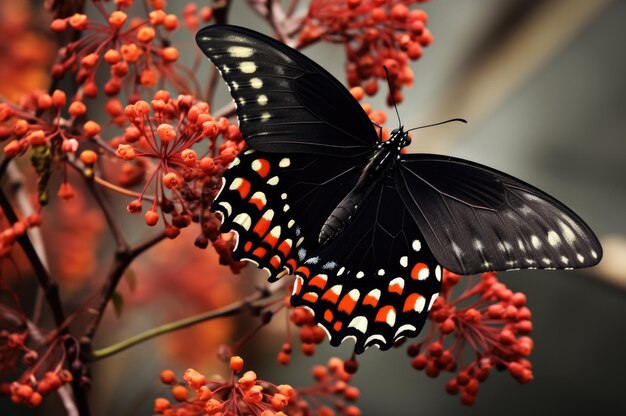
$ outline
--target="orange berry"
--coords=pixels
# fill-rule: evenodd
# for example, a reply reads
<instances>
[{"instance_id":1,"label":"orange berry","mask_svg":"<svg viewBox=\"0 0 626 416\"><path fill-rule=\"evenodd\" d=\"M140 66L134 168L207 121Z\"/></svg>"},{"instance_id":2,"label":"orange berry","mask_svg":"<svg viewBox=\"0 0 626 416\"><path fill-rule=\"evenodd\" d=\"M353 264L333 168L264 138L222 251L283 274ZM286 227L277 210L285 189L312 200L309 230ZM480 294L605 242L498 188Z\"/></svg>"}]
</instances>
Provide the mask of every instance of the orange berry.
<instances>
[{"instance_id":1,"label":"orange berry","mask_svg":"<svg viewBox=\"0 0 626 416\"><path fill-rule=\"evenodd\" d=\"M37 407L42 404L43 399L42 395L39 393L37 392L33 392L28 401L28 405L32 406L33 407Z\"/></svg>"},{"instance_id":2,"label":"orange berry","mask_svg":"<svg viewBox=\"0 0 626 416\"><path fill-rule=\"evenodd\" d=\"M179 57L179 53L177 49L174 47L167 47L162 50L161 55L164 61L169 62L173 62L177 61Z\"/></svg>"},{"instance_id":3,"label":"orange berry","mask_svg":"<svg viewBox=\"0 0 626 416\"><path fill-rule=\"evenodd\" d=\"M60 185L57 195L60 198L64 200L69 200L73 199L76 195L74 188L73 188L69 183L65 182Z\"/></svg>"},{"instance_id":4,"label":"orange berry","mask_svg":"<svg viewBox=\"0 0 626 416\"><path fill-rule=\"evenodd\" d=\"M51 22L50 27L50 29L55 32L62 32L66 30L67 26L67 19L55 19Z\"/></svg>"},{"instance_id":5,"label":"orange berry","mask_svg":"<svg viewBox=\"0 0 626 416\"><path fill-rule=\"evenodd\" d=\"M86 15L77 13L75 14L69 18L69 25L76 30L81 31L86 29L88 24L88 18Z\"/></svg>"},{"instance_id":6,"label":"orange berry","mask_svg":"<svg viewBox=\"0 0 626 416\"><path fill-rule=\"evenodd\" d=\"M209 6L204 6L200 11L200 16L203 21L207 22L211 20L213 16L213 9Z\"/></svg>"},{"instance_id":7,"label":"orange berry","mask_svg":"<svg viewBox=\"0 0 626 416\"><path fill-rule=\"evenodd\" d=\"M284 366L288 366L290 363L290 359L291 355L290 354L286 352L280 351L277 356L277 362L282 365Z\"/></svg>"},{"instance_id":8,"label":"orange berry","mask_svg":"<svg viewBox=\"0 0 626 416\"><path fill-rule=\"evenodd\" d=\"M86 165L92 165L96 162L98 157L96 152L92 150L84 150L80 155L80 160Z\"/></svg>"},{"instance_id":9,"label":"orange berry","mask_svg":"<svg viewBox=\"0 0 626 416\"><path fill-rule=\"evenodd\" d=\"M130 202L127 206L127 211L132 214L139 214L142 210L142 204L140 200L135 200ZM164 383L168 384L172 384L175 380L174 373L170 370L164 370L161 374L161 379ZM171 382L169 381L165 381L166 377L170 381L170 372L171 374ZM167 372L167 377L163 375Z\"/></svg>"},{"instance_id":10,"label":"orange berry","mask_svg":"<svg viewBox=\"0 0 626 416\"><path fill-rule=\"evenodd\" d=\"M45 134L43 130L33 130L35 131L31 131L26 137L26 140L33 146L37 146L45 144Z\"/></svg>"},{"instance_id":11,"label":"orange berry","mask_svg":"<svg viewBox=\"0 0 626 416\"><path fill-rule=\"evenodd\" d=\"M186 401L189 395L188 389L181 385L177 385L172 388L171 393L175 400L180 401Z\"/></svg>"},{"instance_id":12,"label":"orange berry","mask_svg":"<svg viewBox=\"0 0 626 416\"><path fill-rule=\"evenodd\" d=\"M160 373L160 378L163 383L168 384L174 384L176 381L175 373L171 370L168 369L164 370ZM139 203L139 207L142 204L137 200L131 202L131 204L134 203Z\"/></svg>"},{"instance_id":13,"label":"orange berry","mask_svg":"<svg viewBox=\"0 0 626 416\"><path fill-rule=\"evenodd\" d=\"M141 72L140 77L140 81L141 85L147 88L150 88L155 86L157 82L157 73L154 71L148 68L146 68Z\"/></svg>"},{"instance_id":14,"label":"orange berry","mask_svg":"<svg viewBox=\"0 0 626 416\"><path fill-rule=\"evenodd\" d=\"M360 101L364 96L364 91L362 87L358 86L350 88L350 92L354 98L358 101Z\"/></svg>"},{"instance_id":15,"label":"orange berry","mask_svg":"<svg viewBox=\"0 0 626 416\"><path fill-rule=\"evenodd\" d=\"M122 115L124 111L123 110L122 105L120 100L116 98L112 98L108 99L105 105L105 111L112 117L117 117Z\"/></svg>"},{"instance_id":16,"label":"orange berry","mask_svg":"<svg viewBox=\"0 0 626 416\"><path fill-rule=\"evenodd\" d=\"M128 65L125 61L121 61L111 66L111 72L112 76L117 76L115 77L121 78L127 75L129 71L129 69Z\"/></svg>"},{"instance_id":17,"label":"orange berry","mask_svg":"<svg viewBox=\"0 0 626 416\"><path fill-rule=\"evenodd\" d=\"M141 42L147 43L152 41L154 39L155 35L155 31L153 28L149 27L144 27L140 28L137 34L137 39Z\"/></svg>"},{"instance_id":18,"label":"orange berry","mask_svg":"<svg viewBox=\"0 0 626 416\"><path fill-rule=\"evenodd\" d=\"M116 49L110 49L105 52L104 57L105 62L106 62L111 65L113 65L119 62L121 57L119 53Z\"/></svg>"},{"instance_id":19,"label":"orange berry","mask_svg":"<svg viewBox=\"0 0 626 416\"><path fill-rule=\"evenodd\" d=\"M149 104L145 101L144 100L140 100L136 102L135 102L134 106L136 110L140 113L144 115L146 115L150 113L150 108Z\"/></svg>"},{"instance_id":20,"label":"orange berry","mask_svg":"<svg viewBox=\"0 0 626 416\"><path fill-rule=\"evenodd\" d=\"M151 209L147 211L144 215L144 217L145 221L148 226L153 226L157 224L159 219L159 214L155 211Z\"/></svg>"},{"instance_id":21,"label":"orange berry","mask_svg":"<svg viewBox=\"0 0 626 416\"><path fill-rule=\"evenodd\" d=\"M131 7L133 3L133 0L115 0L115 4L124 7Z\"/></svg>"},{"instance_id":22,"label":"orange berry","mask_svg":"<svg viewBox=\"0 0 626 416\"><path fill-rule=\"evenodd\" d=\"M244 393L244 400L245 402L253 404L261 402L263 398L263 392L262 394L263 387L260 385L254 385Z\"/></svg>"},{"instance_id":23,"label":"orange berry","mask_svg":"<svg viewBox=\"0 0 626 416\"><path fill-rule=\"evenodd\" d=\"M174 172L170 172L164 175L163 174L162 181L164 186L169 189L177 189L183 186L183 181L182 177L178 174Z\"/></svg>"},{"instance_id":24,"label":"orange berry","mask_svg":"<svg viewBox=\"0 0 626 416\"><path fill-rule=\"evenodd\" d=\"M237 373L241 371L243 368L244 364L244 360L239 356L232 356L230 360L230 368L233 372Z\"/></svg>"},{"instance_id":25,"label":"orange berry","mask_svg":"<svg viewBox=\"0 0 626 416\"><path fill-rule=\"evenodd\" d=\"M165 227L164 232L165 236L170 239L175 239L180 233L180 229L172 225L169 225Z\"/></svg>"},{"instance_id":26,"label":"orange berry","mask_svg":"<svg viewBox=\"0 0 626 416\"><path fill-rule=\"evenodd\" d=\"M171 404L170 403L167 399L159 397L155 399L153 409L156 412L162 412L170 408Z\"/></svg>"},{"instance_id":27,"label":"orange berry","mask_svg":"<svg viewBox=\"0 0 626 416\"><path fill-rule=\"evenodd\" d=\"M52 102L55 107L60 108L64 107L66 104L67 98L65 92L62 91L57 89L53 92L52 97Z\"/></svg>"},{"instance_id":28,"label":"orange berry","mask_svg":"<svg viewBox=\"0 0 626 416\"><path fill-rule=\"evenodd\" d=\"M143 53L143 51L136 44L132 43L128 43L121 46L120 51L124 59L129 62L133 63L137 62Z\"/></svg>"},{"instance_id":29,"label":"orange berry","mask_svg":"<svg viewBox=\"0 0 626 416\"><path fill-rule=\"evenodd\" d=\"M391 15L392 19L402 21L407 19L409 12L409 10L407 6L401 3L400 4L396 4L392 9L391 11Z\"/></svg>"},{"instance_id":30,"label":"orange berry","mask_svg":"<svg viewBox=\"0 0 626 416\"><path fill-rule=\"evenodd\" d=\"M86 106L83 102L79 101L73 101L70 105L68 110L69 114L75 117L81 116L82 115L86 113Z\"/></svg>"},{"instance_id":31,"label":"orange berry","mask_svg":"<svg viewBox=\"0 0 626 416\"><path fill-rule=\"evenodd\" d=\"M109 24L113 27L118 29L122 27L126 21L128 17L128 16L125 12L121 11L116 11L112 12L108 20Z\"/></svg>"},{"instance_id":32,"label":"orange berry","mask_svg":"<svg viewBox=\"0 0 626 416\"><path fill-rule=\"evenodd\" d=\"M83 89L83 95L86 97L90 98L94 98L97 96L98 92L98 88L95 82L91 81L89 81L84 84Z\"/></svg>"},{"instance_id":33,"label":"orange berry","mask_svg":"<svg viewBox=\"0 0 626 416\"><path fill-rule=\"evenodd\" d=\"M224 405L224 403L212 398L208 400L205 406L205 410L209 415L213 415L219 413L223 409Z\"/></svg>"},{"instance_id":34,"label":"orange berry","mask_svg":"<svg viewBox=\"0 0 626 416\"><path fill-rule=\"evenodd\" d=\"M255 372L253 371L247 371L239 380L239 384L244 390L248 390L249 389L256 384L256 380L257 376Z\"/></svg>"},{"instance_id":35,"label":"orange berry","mask_svg":"<svg viewBox=\"0 0 626 416\"><path fill-rule=\"evenodd\" d=\"M179 24L178 18L176 15L172 14L168 14L164 17L163 22L163 24L166 29L170 31L172 31L178 28Z\"/></svg>"},{"instance_id":36,"label":"orange berry","mask_svg":"<svg viewBox=\"0 0 626 416\"><path fill-rule=\"evenodd\" d=\"M275 393L270 400L270 402L273 408L277 410L283 410L287 405L289 401L287 397L284 395L279 393Z\"/></svg>"},{"instance_id":37,"label":"orange berry","mask_svg":"<svg viewBox=\"0 0 626 416\"><path fill-rule=\"evenodd\" d=\"M125 141L129 143L135 142L135 141L139 140L141 136L141 132L137 127L133 126L130 126L125 129L124 136Z\"/></svg>"},{"instance_id":38,"label":"orange berry","mask_svg":"<svg viewBox=\"0 0 626 416\"><path fill-rule=\"evenodd\" d=\"M129 145L125 144L119 144L116 153L117 156L124 160L134 160L135 158L135 152L133 147Z\"/></svg>"},{"instance_id":39,"label":"orange berry","mask_svg":"<svg viewBox=\"0 0 626 416\"><path fill-rule=\"evenodd\" d=\"M40 94L37 100L37 107L44 110L51 108L53 104L51 96L48 94Z\"/></svg>"},{"instance_id":40,"label":"orange berry","mask_svg":"<svg viewBox=\"0 0 626 416\"><path fill-rule=\"evenodd\" d=\"M157 128L157 133L161 141L165 143L169 142L176 137L176 132L172 126L168 124L164 123L165 124L160 124Z\"/></svg>"},{"instance_id":41,"label":"orange berry","mask_svg":"<svg viewBox=\"0 0 626 416\"><path fill-rule=\"evenodd\" d=\"M361 410L357 407L353 405L350 406L349 406L343 411L343 415L346 416L361 416L362 414Z\"/></svg>"},{"instance_id":42,"label":"orange berry","mask_svg":"<svg viewBox=\"0 0 626 416\"><path fill-rule=\"evenodd\" d=\"M194 389L198 389L203 386L206 385L207 381L205 376L197 371L189 367L185 372L183 377L190 387Z\"/></svg>"},{"instance_id":43,"label":"orange berry","mask_svg":"<svg viewBox=\"0 0 626 416\"><path fill-rule=\"evenodd\" d=\"M165 18L166 14L163 10L155 10L149 13L149 21L152 26L156 26L162 24Z\"/></svg>"},{"instance_id":44,"label":"orange berry","mask_svg":"<svg viewBox=\"0 0 626 416\"><path fill-rule=\"evenodd\" d=\"M94 68L97 64L99 59L99 55L96 53L92 53L85 56L81 59L81 66L87 69L91 69Z\"/></svg>"},{"instance_id":45,"label":"orange berry","mask_svg":"<svg viewBox=\"0 0 626 416\"><path fill-rule=\"evenodd\" d=\"M93 137L97 135L101 132L101 128L99 124L91 120L88 120L83 126L83 130L85 134L89 137Z\"/></svg>"},{"instance_id":46,"label":"orange berry","mask_svg":"<svg viewBox=\"0 0 626 416\"><path fill-rule=\"evenodd\" d=\"M3 149L5 156L11 158L16 156L22 151L22 147L20 143L16 140L13 140L7 144Z\"/></svg>"}]
</instances>

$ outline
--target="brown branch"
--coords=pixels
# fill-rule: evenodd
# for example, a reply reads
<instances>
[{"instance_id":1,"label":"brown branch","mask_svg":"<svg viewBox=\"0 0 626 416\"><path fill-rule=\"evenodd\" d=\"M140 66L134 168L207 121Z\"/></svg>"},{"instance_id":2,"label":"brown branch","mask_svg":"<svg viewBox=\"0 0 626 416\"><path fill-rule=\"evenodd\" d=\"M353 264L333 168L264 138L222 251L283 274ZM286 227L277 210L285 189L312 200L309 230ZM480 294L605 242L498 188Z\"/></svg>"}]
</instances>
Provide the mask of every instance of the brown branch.
<instances>
[{"instance_id":1,"label":"brown branch","mask_svg":"<svg viewBox=\"0 0 626 416\"><path fill-rule=\"evenodd\" d=\"M86 330L81 343L87 349L87 353L89 353L91 342L95 336L100 324L107 306L113 296L118 285L125 272L128 267L136 257L165 238L164 232L148 239L132 248L128 248L116 251L114 261L107 277L100 291L96 315Z\"/></svg>"}]
</instances>

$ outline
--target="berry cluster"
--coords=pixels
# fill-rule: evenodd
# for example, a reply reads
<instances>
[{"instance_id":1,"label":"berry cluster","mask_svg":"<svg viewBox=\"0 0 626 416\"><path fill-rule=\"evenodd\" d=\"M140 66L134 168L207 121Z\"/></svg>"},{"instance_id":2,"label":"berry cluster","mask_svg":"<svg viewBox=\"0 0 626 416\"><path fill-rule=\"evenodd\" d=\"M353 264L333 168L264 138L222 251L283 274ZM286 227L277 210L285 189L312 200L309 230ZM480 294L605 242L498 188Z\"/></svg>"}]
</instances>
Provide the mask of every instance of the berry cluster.
<instances>
[{"instance_id":1,"label":"berry cluster","mask_svg":"<svg viewBox=\"0 0 626 416\"><path fill-rule=\"evenodd\" d=\"M223 238L219 230L220 221L209 209L221 183L221 178L225 168L245 145L237 125L230 124L229 120L223 117L216 119L209 113L209 105L188 95L181 95L174 99L166 90L158 90L150 103L140 100L127 106L124 111L131 125L125 129L123 135L112 140L110 145L117 146L116 156L132 166L136 160L143 159L137 166L143 173L130 175L144 183L144 176L148 177L138 198L128 203L127 210L134 215L142 212L142 202L148 189L153 182L154 193L151 205L144 215L146 225L153 226L163 219L167 237L174 238L193 221L200 223L201 231L195 242L197 247L206 248L210 240L220 255L220 263L229 265L237 271L244 265L232 260L233 238ZM131 185L131 181L125 180L125 186ZM153 169L150 173L146 174L146 169Z\"/></svg>"},{"instance_id":2,"label":"berry cluster","mask_svg":"<svg viewBox=\"0 0 626 416\"><path fill-rule=\"evenodd\" d=\"M401 92L402 86L412 86L414 75L409 65L409 61L419 59L422 54L422 48L430 45L434 39L426 26L428 18L427 13L420 9L410 9L409 5L422 2L415 0L344 0L340 1L326 0L314 0L311 4L305 26L300 34L299 43L301 47L320 39L345 45L349 62L347 66L348 82L350 86L363 85L365 91L369 96L378 93L378 80L387 78L381 63L388 68L395 100L398 104L403 98ZM392 102L389 95L388 102Z\"/></svg>"},{"instance_id":3,"label":"berry cluster","mask_svg":"<svg viewBox=\"0 0 626 416\"><path fill-rule=\"evenodd\" d=\"M12 225L5 227L0 233L0 259L10 256L13 247L16 241L16 239L24 235L29 228L36 227L41 225L41 214L37 212L17 221ZM2 214L0 211L0 220Z\"/></svg>"},{"instance_id":4,"label":"berry cluster","mask_svg":"<svg viewBox=\"0 0 626 416\"><path fill-rule=\"evenodd\" d=\"M135 101L139 99L137 87L153 88L161 80L166 80L178 90L187 92L198 91L198 86L190 83L189 70L180 66L174 67L179 58L179 50L170 44L170 35L180 27L179 18L174 14L165 13L165 1L149 1L152 10L148 12L147 18L129 18L127 11L133 4L133 0L115 0L116 10L109 11L103 2L93 2L106 22L93 21L86 15L78 13L68 17L55 19L50 25L52 31L59 33L72 29L83 33L79 40L69 43L59 51L59 61L52 69L52 75L60 79L68 72L72 73L77 83L82 86L82 94L86 97L93 98L97 96L100 89L95 79L100 68L106 67L110 75L102 90L108 96L116 96L124 89L131 91ZM198 11L194 4L188 4L184 12L184 25L194 33L198 28L200 19L206 22L212 20L213 12L209 5Z\"/></svg>"},{"instance_id":5,"label":"berry cluster","mask_svg":"<svg viewBox=\"0 0 626 416\"><path fill-rule=\"evenodd\" d=\"M63 385L72 381L73 377L69 370L63 368L67 352L64 345L65 338L60 336L55 332L48 334L27 320L22 312L3 303L0 307L0 325L4 328L0 332L0 377L4 378L5 382L0 383L0 396L8 396L14 403L27 405L33 407L39 406L45 396L55 392ZM15 378L13 374L22 367L26 368L21 375ZM5 381L9 376L13 381ZM7 290L10 295L15 296L11 291ZM77 361L77 367L82 364Z\"/></svg>"},{"instance_id":6,"label":"berry cluster","mask_svg":"<svg viewBox=\"0 0 626 416\"><path fill-rule=\"evenodd\" d=\"M304 415L328 415L335 414L333 409L323 404L320 399L327 398L333 402L337 411L346 416L360 416L360 411L355 405L347 405L345 401L356 401L360 395L358 389L349 385L350 375L343 370L343 362L337 358L330 359L327 367L315 366L312 372L317 384L307 388L295 389L289 385L275 385L267 381L259 379L254 371L243 372L244 362L240 356L232 356L230 360L231 375L227 381L216 375L212 381L194 369L188 369L183 376L184 383L177 381L173 371L165 370L161 372L161 382L172 386L171 391L174 403L162 396L154 400L154 410L157 414L170 415L247 415L251 414L265 416Z\"/></svg>"},{"instance_id":7,"label":"berry cluster","mask_svg":"<svg viewBox=\"0 0 626 416\"><path fill-rule=\"evenodd\" d=\"M495 273L484 273L477 284L469 287L457 297L453 297L452 290L459 281L461 276L445 271L442 292L433 305L430 316L433 324L429 333L423 341L410 345L408 349L409 355L413 357L412 366L418 370L424 370L429 377L437 377L442 371L457 372L456 376L447 383L446 391L451 394L460 394L462 404L473 405L479 390L479 384L486 380L493 368L500 370L508 369L509 373L519 382L523 384L533 380L530 361L526 359L532 353L533 341L528 335L532 330L531 313L526 305L526 296L521 292L513 292L497 279ZM467 345L474 351L476 359L466 364L462 362L463 351Z\"/></svg>"}]
</instances>

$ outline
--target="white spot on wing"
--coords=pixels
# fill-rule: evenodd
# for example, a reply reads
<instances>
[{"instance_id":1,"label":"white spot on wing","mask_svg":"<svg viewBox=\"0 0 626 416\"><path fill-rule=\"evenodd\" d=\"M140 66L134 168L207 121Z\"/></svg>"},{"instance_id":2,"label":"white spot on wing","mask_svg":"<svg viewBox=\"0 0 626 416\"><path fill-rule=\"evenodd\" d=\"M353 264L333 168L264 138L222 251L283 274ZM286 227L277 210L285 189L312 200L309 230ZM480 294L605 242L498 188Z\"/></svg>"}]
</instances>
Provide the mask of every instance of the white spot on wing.
<instances>
[{"instance_id":1,"label":"white spot on wing","mask_svg":"<svg viewBox=\"0 0 626 416\"><path fill-rule=\"evenodd\" d=\"M251 57L253 53L253 49L249 47L239 46L232 46L227 49L227 51L232 58L247 58Z\"/></svg>"},{"instance_id":2,"label":"white spot on wing","mask_svg":"<svg viewBox=\"0 0 626 416\"><path fill-rule=\"evenodd\" d=\"M345 271L345 267L342 267L338 270L337 275L338 276L342 275Z\"/></svg>"},{"instance_id":3,"label":"white spot on wing","mask_svg":"<svg viewBox=\"0 0 626 416\"><path fill-rule=\"evenodd\" d=\"M271 117L271 114L269 112L265 112L261 114L261 121L264 122L268 121Z\"/></svg>"},{"instance_id":4,"label":"white spot on wing","mask_svg":"<svg viewBox=\"0 0 626 416\"><path fill-rule=\"evenodd\" d=\"M266 182L270 185L274 186L278 184L279 180L278 176L275 176L271 178Z\"/></svg>"},{"instance_id":5,"label":"white spot on wing","mask_svg":"<svg viewBox=\"0 0 626 416\"><path fill-rule=\"evenodd\" d=\"M364 277L364 272L360 271L356 274L356 278L360 279Z\"/></svg>"},{"instance_id":6,"label":"white spot on wing","mask_svg":"<svg viewBox=\"0 0 626 416\"><path fill-rule=\"evenodd\" d=\"M288 158L282 158L279 163L279 167L284 168L290 166L290 159Z\"/></svg>"},{"instance_id":7,"label":"white spot on wing","mask_svg":"<svg viewBox=\"0 0 626 416\"><path fill-rule=\"evenodd\" d=\"M251 87L255 89L259 89L263 87L263 82L260 78L256 77L255 77L251 79L250 82Z\"/></svg>"},{"instance_id":8,"label":"white spot on wing","mask_svg":"<svg viewBox=\"0 0 626 416\"><path fill-rule=\"evenodd\" d=\"M431 298L428 307L428 311L430 311L439 294L440 293L435 293Z\"/></svg>"},{"instance_id":9,"label":"white spot on wing","mask_svg":"<svg viewBox=\"0 0 626 416\"><path fill-rule=\"evenodd\" d=\"M232 215L232 208L231 204L225 201L221 201L223 202L219 202L218 206L219 205L225 208L229 217L230 216Z\"/></svg>"},{"instance_id":10,"label":"white spot on wing","mask_svg":"<svg viewBox=\"0 0 626 416\"><path fill-rule=\"evenodd\" d=\"M417 329L414 325L408 324L406 324L399 327L394 336L394 340L395 339L399 337L403 334L409 332L413 332L417 330Z\"/></svg>"},{"instance_id":11,"label":"white spot on wing","mask_svg":"<svg viewBox=\"0 0 626 416\"><path fill-rule=\"evenodd\" d=\"M559 235L554 231L549 231L547 235L548 241L551 246L556 247L560 245L561 243L561 239Z\"/></svg>"},{"instance_id":12,"label":"white spot on wing","mask_svg":"<svg viewBox=\"0 0 626 416\"><path fill-rule=\"evenodd\" d=\"M408 257L406 256L402 256L400 259L400 265L403 267L407 267L408 265Z\"/></svg>"},{"instance_id":13,"label":"white spot on wing","mask_svg":"<svg viewBox=\"0 0 626 416\"><path fill-rule=\"evenodd\" d=\"M384 276L385 272L384 269L379 269L377 273L379 277L380 276Z\"/></svg>"},{"instance_id":14,"label":"white spot on wing","mask_svg":"<svg viewBox=\"0 0 626 416\"><path fill-rule=\"evenodd\" d=\"M542 245L542 243L540 239L535 235L532 235L531 238L531 243L533 247L537 250L541 249Z\"/></svg>"},{"instance_id":15,"label":"white spot on wing","mask_svg":"<svg viewBox=\"0 0 626 416\"><path fill-rule=\"evenodd\" d=\"M268 101L268 99L266 95L264 94L262 94L258 96L257 103L262 106L266 105Z\"/></svg>"},{"instance_id":16,"label":"white spot on wing","mask_svg":"<svg viewBox=\"0 0 626 416\"><path fill-rule=\"evenodd\" d=\"M356 316L348 325L348 327L354 328L359 331L365 334L367 332L368 322L367 318L363 316Z\"/></svg>"},{"instance_id":17,"label":"white spot on wing","mask_svg":"<svg viewBox=\"0 0 626 416\"><path fill-rule=\"evenodd\" d=\"M239 64L239 68L241 72L248 74L250 74L254 73L257 69L257 67L255 63L250 61L244 61Z\"/></svg>"},{"instance_id":18,"label":"white spot on wing","mask_svg":"<svg viewBox=\"0 0 626 416\"><path fill-rule=\"evenodd\" d=\"M250 228L252 221L251 217L248 214L244 213L240 213L234 218L233 222L237 223L243 227L246 231Z\"/></svg>"},{"instance_id":19,"label":"white spot on wing","mask_svg":"<svg viewBox=\"0 0 626 416\"><path fill-rule=\"evenodd\" d=\"M414 240L412 243L412 249L417 252L421 250L421 242L418 240Z\"/></svg>"},{"instance_id":20,"label":"white spot on wing","mask_svg":"<svg viewBox=\"0 0 626 416\"><path fill-rule=\"evenodd\" d=\"M442 273L441 274L441 269L440 265L437 265L435 269L435 276L438 281L441 281Z\"/></svg>"}]
</instances>

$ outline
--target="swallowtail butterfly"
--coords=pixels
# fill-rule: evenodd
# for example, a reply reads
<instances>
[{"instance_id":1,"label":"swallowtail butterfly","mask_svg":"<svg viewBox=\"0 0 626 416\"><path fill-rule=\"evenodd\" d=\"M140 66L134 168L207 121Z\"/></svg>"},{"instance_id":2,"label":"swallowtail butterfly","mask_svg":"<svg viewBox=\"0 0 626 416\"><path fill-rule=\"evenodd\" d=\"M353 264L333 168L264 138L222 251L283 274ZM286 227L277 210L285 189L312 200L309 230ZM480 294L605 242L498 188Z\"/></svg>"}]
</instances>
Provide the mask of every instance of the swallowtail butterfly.
<instances>
[{"instance_id":1,"label":"swallowtail butterfly","mask_svg":"<svg viewBox=\"0 0 626 416\"><path fill-rule=\"evenodd\" d=\"M392 131L389 139L383 142L364 110L345 87L323 68L299 52L271 38L245 28L217 24L200 30L195 38L199 47L220 71L235 102L240 129L248 146L227 170L212 209L221 213L223 231L233 230L239 235L234 258L253 261L274 280L288 273L296 276L291 303L312 309L316 322L328 331L331 345L338 345L346 338L354 339L357 354L374 345L388 350L398 338L418 335L441 288L443 268L462 275L484 272L523 269L569 269L597 265L602 255L601 245L589 227L573 212L557 200L525 182L488 167L457 158L428 154L400 154L410 140L402 126Z\"/></svg>"}]
</instances>

